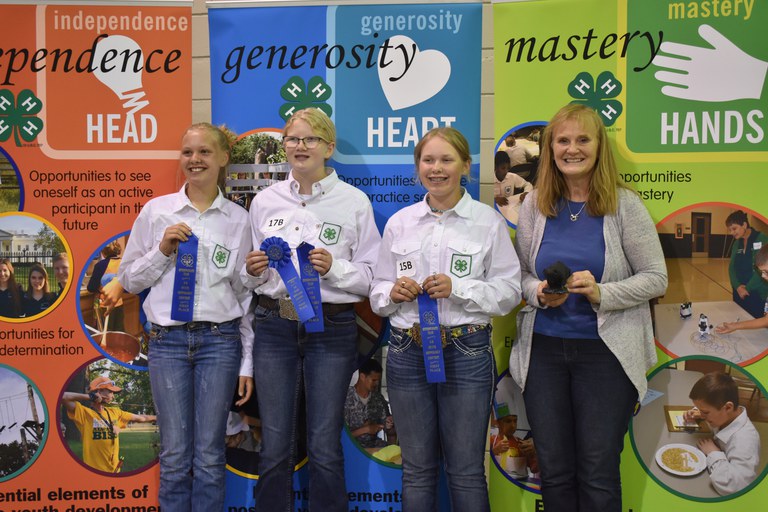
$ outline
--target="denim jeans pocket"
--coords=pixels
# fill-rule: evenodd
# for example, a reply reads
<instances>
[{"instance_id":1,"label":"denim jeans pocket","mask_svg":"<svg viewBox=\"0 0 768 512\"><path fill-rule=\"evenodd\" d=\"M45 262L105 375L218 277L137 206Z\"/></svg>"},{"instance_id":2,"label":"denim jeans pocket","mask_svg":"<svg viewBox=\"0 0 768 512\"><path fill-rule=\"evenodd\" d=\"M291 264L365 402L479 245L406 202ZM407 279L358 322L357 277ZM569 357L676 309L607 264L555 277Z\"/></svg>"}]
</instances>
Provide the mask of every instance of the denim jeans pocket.
<instances>
[{"instance_id":1,"label":"denim jeans pocket","mask_svg":"<svg viewBox=\"0 0 768 512\"><path fill-rule=\"evenodd\" d=\"M212 334L216 336L220 336L225 339L239 340L240 336L239 321L235 320L230 321L222 323L216 325L212 327Z\"/></svg>"},{"instance_id":2,"label":"denim jeans pocket","mask_svg":"<svg viewBox=\"0 0 768 512\"><path fill-rule=\"evenodd\" d=\"M332 315L324 315L324 323L335 326L342 327L347 327L351 325L356 323L356 315L354 310L350 309L349 311L344 311L331 316Z\"/></svg>"},{"instance_id":3,"label":"denim jeans pocket","mask_svg":"<svg viewBox=\"0 0 768 512\"><path fill-rule=\"evenodd\" d=\"M278 312L275 310L271 310L259 305L256 305L253 314L253 319L255 323L260 323L272 318L278 317Z\"/></svg>"},{"instance_id":4,"label":"denim jeans pocket","mask_svg":"<svg viewBox=\"0 0 768 512\"><path fill-rule=\"evenodd\" d=\"M455 338L452 338L453 343L457 350L468 356L474 356L490 352L492 349L490 342L490 327L476 332Z\"/></svg>"},{"instance_id":5,"label":"denim jeans pocket","mask_svg":"<svg viewBox=\"0 0 768 512\"><path fill-rule=\"evenodd\" d=\"M390 329L389 350L396 353L404 353L413 343L412 337L406 334L403 330L392 328Z\"/></svg>"}]
</instances>

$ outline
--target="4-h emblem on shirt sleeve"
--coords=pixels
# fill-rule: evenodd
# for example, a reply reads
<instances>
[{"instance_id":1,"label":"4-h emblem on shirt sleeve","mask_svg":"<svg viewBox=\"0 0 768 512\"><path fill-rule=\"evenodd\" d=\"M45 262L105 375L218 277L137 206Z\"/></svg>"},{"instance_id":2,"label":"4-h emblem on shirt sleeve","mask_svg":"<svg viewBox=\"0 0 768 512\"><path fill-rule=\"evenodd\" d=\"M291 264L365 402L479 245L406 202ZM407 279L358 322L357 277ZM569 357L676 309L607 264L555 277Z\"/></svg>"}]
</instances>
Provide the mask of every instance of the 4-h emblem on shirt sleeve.
<instances>
[{"instance_id":1,"label":"4-h emblem on shirt sleeve","mask_svg":"<svg viewBox=\"0 0 768 512\"><path fill-rule=\"evenodd\" d=\"M222 269L227 267L231 251L226 248L221 246L217 244L213 252L212 259L215 266Z\"/></svg>"},{"instance_id":2,"label":"4-h emblem on shirt sleeve","mask_svg":"<svg viewBox=\"0 0 768 512\"><path fill-rule=\"evenodd\" d=\"M320 229L319 238L325 245L333 245L337 244L340 238L341 232L341 226L329 223L324 223Z\"/></svg>"},{"instance_id":3,"label":"4-h emblem on shirt sleeve","mask_svg":"<svg viewBox=\"0 0 768 512\"><path fill-rule=\"evenodd\" d=\"M457 254L453 254L451 259L450 272L454 275L458 277L465 277L469 275L471 271L472 259L472 255Z\"/></svg>"}]
</instances>

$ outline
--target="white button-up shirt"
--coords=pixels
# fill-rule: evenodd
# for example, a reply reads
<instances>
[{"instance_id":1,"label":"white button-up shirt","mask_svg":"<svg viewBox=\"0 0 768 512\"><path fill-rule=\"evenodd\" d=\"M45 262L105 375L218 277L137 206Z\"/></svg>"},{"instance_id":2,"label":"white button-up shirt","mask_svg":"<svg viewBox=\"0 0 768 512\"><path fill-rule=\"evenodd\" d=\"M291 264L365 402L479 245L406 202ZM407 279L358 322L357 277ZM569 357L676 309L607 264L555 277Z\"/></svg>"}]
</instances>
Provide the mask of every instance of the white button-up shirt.
<instances>
[{"instance_id":1,"label":"white button-up shirt","mask_svg":"<svg viewBox=\"0 0 768 512\"><path fill-rule=\"evenodd\" d=\"M714 434L716 444L724 451L714 451L707 455L707 464L712 484L720 495L732 494L745 488L756 478L759 465L760 445L759 433L749 419L744 406L739 406L740 414L728 425Z\"/></svg>"},{"instance_id":2,"label":"white button-up shirt","mask_svg":"<svg viewBox=\"0 0 768 512\"><path fill-rule=\"evenodd\" d=\"M419 320L418 301L398 303L391 302L390 291L400 277L406 276L420 283L432 274L445 274L451 278L452 288L450 298L437 300L440 325L487 324L491 316L501 316L510 312L521 300L520 267L505 221L500 214L488 206L474 200L466 192L455 207L440 215L433 214L425 201L402 209L391 217L385 228L371 292L371 305L374 312L381 316L389 316L392 327L409 328Z\"/></svg>"},{"instance_id":3,"label":"white button-up shirt","mask_svg":"<svg viewBox=\"0 0 768 512\"><path fill-rule=\"evenodd\" d=\"M194 300L193 320L220 323L243 317L250 308L251 294L241 281L239 273L246 256L251 249L251 242L248 213L242 208L224 197L220 192L209 208L201 213L193 205L182 188L179 192L155 198L146 203L133 226L118 273L118 280L128 292L136 294L146 289L150 290L143 307L149 321L166 327L185 323L171 319L176 253L167 258L158 248L167 227L183 222L187 224L199 239ZM245 319L240 326L242 349L240 376L252 376L252 355L253 335L251 323Z\"/></svg>"},{"instance_id":4,"label":"white button-up shirt","mask_svg":"<svg viewBox=\"0 0 768 512\"><path fill-rule=\"evenodd\" d=\"M289 243L293 266L299 271L296 248L304 241L318 248L325 248L332 256L332 266L320 280L322 302L339 304L359 302L368 295L373 274L373 270L381 238L375 223L371 203L363 192L340 180L333 169L328 169L329 174L323 179L313 184L311 196L299 195L299 184L290 173L287 180L272 185L255 196L250 208L253 247L257 249L266 238L278 237ZM268 268L261 276L252 276L247 273L243 264L242 274L244 283L258 294L274 298L289 298L286 288L276 269Z\"/></svg>"}]
</instances>

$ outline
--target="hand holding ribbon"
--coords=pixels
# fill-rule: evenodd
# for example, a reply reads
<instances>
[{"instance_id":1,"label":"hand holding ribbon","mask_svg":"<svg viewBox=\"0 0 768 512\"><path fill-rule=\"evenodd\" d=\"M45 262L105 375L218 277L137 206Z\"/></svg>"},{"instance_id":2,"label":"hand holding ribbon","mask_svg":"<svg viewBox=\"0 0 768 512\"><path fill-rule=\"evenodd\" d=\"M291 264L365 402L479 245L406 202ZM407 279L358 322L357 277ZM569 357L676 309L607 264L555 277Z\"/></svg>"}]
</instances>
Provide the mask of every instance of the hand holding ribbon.
<instances>
[{"instance_id":1,"label":"hand holding ribbon","mask_svg":"<svg viewBox=\"0 0 768 512\"><path fill-rule=\"evenodd\" d=\"M262 242L260 248L267 256L269 260L269 267L273 268L277 271L286 287L292 303L296 311L301 322L307 322L316 316L314 309L298 275L291 261L290 252L290 246L282 239L278 237L269 237Z\"/></svg>"}]
</instances>

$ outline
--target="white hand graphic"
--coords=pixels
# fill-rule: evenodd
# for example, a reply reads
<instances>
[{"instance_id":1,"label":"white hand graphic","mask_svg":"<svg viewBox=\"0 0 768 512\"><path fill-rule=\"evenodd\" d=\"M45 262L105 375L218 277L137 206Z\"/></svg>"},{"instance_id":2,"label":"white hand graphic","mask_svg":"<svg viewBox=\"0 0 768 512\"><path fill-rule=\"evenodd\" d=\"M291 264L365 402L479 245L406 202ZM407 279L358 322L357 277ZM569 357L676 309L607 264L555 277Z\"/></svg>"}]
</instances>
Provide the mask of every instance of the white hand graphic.
<instances>
[{"instance_id":1,"label":"white hand graphic","mask_svg":"<svg viewBox=\"0 0 768 512\"><path fill-rule=\"evenodd\" d=\"M713 48L706 48L671 42L663 42L659 51L671 56L657 55L652 62L656 66L674 71L657 71L654 76L659 81L668 84L662 87L661 92L667 96L698 101L721 102L742 99L759 99L768 71L768 64L747 54L710 25L702 24L697 33Z\"/></svg>"}]
</instances>

